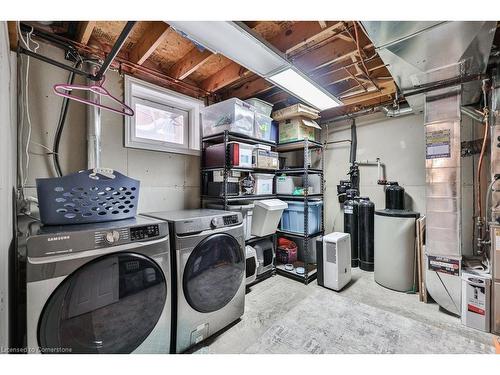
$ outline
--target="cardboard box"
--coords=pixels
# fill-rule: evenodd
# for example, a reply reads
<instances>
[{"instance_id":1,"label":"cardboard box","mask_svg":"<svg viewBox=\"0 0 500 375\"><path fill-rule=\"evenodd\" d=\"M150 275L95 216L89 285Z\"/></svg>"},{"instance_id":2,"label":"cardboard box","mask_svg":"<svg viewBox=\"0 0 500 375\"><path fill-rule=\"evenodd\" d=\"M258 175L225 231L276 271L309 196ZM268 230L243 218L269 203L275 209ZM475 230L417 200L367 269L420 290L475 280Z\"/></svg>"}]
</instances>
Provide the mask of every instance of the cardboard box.
<instances>
[{"instance_id":1,"label":"cardboard box","mask_svg":"<svg viewBox=\"0 0 500 375\"><path fill-rule=\"evenodd\" d=\"M307 139L315 141L316 139L316 130L321 128L315 121L308 119L300 117L289 119L283 121L279 123L279 143L283 143Z\"/></svg>"},{"instance_id":2,"label":"cardboard box","mask_svg":"<svg viewBox=\"0 0 500 375\"><path fill-rule=\"evenodd\" d=\"M277 170L279 165L278 153L268 150L260 148L255 148L253 152L253 164L254 168L263 169Z\"/></svg>"},{"instance_id":3,"label":"cardboard box","mask_svg":"<svg viewBox=\"0 0 500 375\"><path fill-rule=\"evenodd\" d=\"M274 111L271 116L274 120L278 121L282 121L296 117L300 117L309 119L314 120L319 118L319 111L313 108L304 105L299 103L285 108L280 110Z\"/></svg>"}]
</instances>

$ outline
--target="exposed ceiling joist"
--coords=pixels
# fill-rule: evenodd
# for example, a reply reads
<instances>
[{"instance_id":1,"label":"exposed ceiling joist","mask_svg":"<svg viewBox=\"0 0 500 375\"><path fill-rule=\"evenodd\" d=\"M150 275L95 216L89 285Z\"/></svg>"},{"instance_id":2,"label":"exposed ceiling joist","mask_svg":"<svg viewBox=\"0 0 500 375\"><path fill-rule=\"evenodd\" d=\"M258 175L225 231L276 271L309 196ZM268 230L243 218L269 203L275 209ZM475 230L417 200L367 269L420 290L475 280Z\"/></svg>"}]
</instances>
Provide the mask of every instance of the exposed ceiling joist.
<instances>
[{"instance_id":1,"label":"exposed ceiling joist","mask_svg":"<svg viewBox=\"0 0 500 375\"><path fill-rule=\"evenodd\" d=\"M317 21L304 21L295 23L269 40L269 43L284 53L289 54L307 44L313 43L313 42L326 39L333 34L335 29L337 29L343 25L342 22L327 22L327 28L323 30Z\"/></svg>"},{"instance_id":2,"label":"exposed ceiling joist","mask_svg":"<svg viewBox=\"0 0 500 375\"><path fill-rule=\"evenodd\" d=\"M396 86L393 81L386 81L379 84L380 91L375 91L363 94L355 95L342 99L343 105L347 106L360 103L361 102L373 99L387 97L391 97L396 91Z\"/></svg>"},{"instance_id":3,"label":"exposed ceiling joist","mask_svg":"<svg viewBox=\"0 0 500 375\"><path fill-rule=\"evenodd\" d=\"M352 41L350 42L341 39L337 39L332 42L310 51L306 54L294 59L294 64L304 71L309 72L319 69L325 66L333 64L350 58L358 53L355 45ZM373 45L369 43L362 48L366 51L374 48Z\"/></svg>"},{"instance_id":4,"label":"exposed ceiling joist","mask_svg":"<svg viewBox=\"0 0 500 375\"><path fill-rule=\"evenodd\" d=\"M170 27L166 23L159 21L152 21L138 42L134 46L130 52L130 58L133 63L140 65L142 65L148 58L157 48L163 41L167 35L168 31Z\"/></svg>"},{"instance_id":5,"label":"exposed ceiling joist","mask_svg":"<svg viewBox=\"0 0 500 375\"><path fill-rule=\"evenodd\" d=\"M201 51L195 47L185 55L170 68L169 73L172 77L180 80L184 79L199 68L202 65L212 56L212 53L208 50Z\"/></svg>"},{"instance_id":6,"label":"exposed ceiling joist","mask_svg":"<svg viewBox=\"0 0 500 375\"><path fill-rule=\"evenodd\" d=\"M230 96L245 99L261 94L267 91L273 87L271 83L264 79L260 77L256 79L251 81L244 84L240 87L230 92Z\"/></svg>"},{"instance_id":7,"label":"exposed ceiling joist","mask_svg":"<svg viewBox=\"0 0 500 375\"><path fill-rule=\"evenodd\" d=\"M202 82L201 86L205 91L214 92L221 88L231 84L235 82L245 76L251 74L248 70L235 63L231 63L213 75L209 77Z\"/></svg>"},{"instance_id":8,"label":"exposed ceiling joist","mask_svg":"<svg viewBox=\"0 0 500 375\"><path fill-rule=\"evenodd\" d=\"M316 51L312 51L313 56L311 59L309 54L299 57L295 63L301 68L307 66L314 69L315 65L312 60L314 57L319 65L324 65L326 56L332 63L337 63L350 57L357 53L356 47L355 47L353 42L347 43L341 39L328 44L328 50L320 46L320 53L313 53ZM248 98L259 94L266 91L272 84L260 77L255 80L244 84L236 89L232 90L225 95L225 97L234 97ZM345 72L337 72L317 81L320 83L328 85L336 82L339 80L344 80L350 76ZM339 54L332 54L332 50L339 51ZM330 45L335 43L335 46Z\"/></svg>"},{"instance_id":9,"label":"exposed ceiling joist","mask_svg":"<svg viewBox=\"0 0 500 375\"><path fill-rule=\"evenodd\" d=\"M96 25L96 21L82 21L84 22L79 22L77 31L76 40L78 42L82 44L88 44L88 42Z\"/></svg>"}]
</instances>

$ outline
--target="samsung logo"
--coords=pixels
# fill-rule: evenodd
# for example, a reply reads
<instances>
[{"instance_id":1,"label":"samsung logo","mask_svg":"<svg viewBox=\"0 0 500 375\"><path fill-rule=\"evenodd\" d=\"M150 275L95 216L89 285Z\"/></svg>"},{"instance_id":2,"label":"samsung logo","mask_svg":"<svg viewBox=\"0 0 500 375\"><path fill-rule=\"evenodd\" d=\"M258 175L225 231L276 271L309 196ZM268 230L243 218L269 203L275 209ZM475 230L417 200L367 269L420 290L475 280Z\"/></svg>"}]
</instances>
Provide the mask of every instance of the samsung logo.
<instances>
[{"instance_id":1,"label":"samsung logo","mask_svg":"<svg viewBox=\"0 0 500 375\"><path fill-rule=\"evenodd\" d=\"M68 235L63 235L65 236L61 236L49 237L47 240L48 242L55 241L65 240L70 239L70 236Z\"/></svg>"}]
</instances>

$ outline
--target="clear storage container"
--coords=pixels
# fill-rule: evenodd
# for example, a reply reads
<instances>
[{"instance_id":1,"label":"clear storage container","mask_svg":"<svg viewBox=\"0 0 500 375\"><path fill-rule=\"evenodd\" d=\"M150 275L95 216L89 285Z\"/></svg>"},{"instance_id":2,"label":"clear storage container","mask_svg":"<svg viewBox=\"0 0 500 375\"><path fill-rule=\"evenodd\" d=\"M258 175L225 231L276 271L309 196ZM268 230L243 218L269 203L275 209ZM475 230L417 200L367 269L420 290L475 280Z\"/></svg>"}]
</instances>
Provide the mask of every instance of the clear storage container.
<instances>
[{"instance_id":1,"label":"clear storage container","mask_svg":"<svg viewBox=\"0 0 500 375\"><path fill-rule=\"evenodd\" d=\"M254 128L254 136L259 139L270 141L272 140L271 135L272 123L273 121L271 117L262 114L258 112L255 113Z\"/></svg>"},{"instance_id":2,"label":"clear storage container","mask_svg":"<svg viewBox=\"0 0 500 375\"><path fill-rule=\"evenodd\" d=\"M283 213L280 230L303 234L304 232L304 202L287 201L288 207ZM321 221L323 202L321 201L308 201L308 234L313 234L319 232L321 228Z\"/></svg>"},{"instance_id":3,"label":"clear storage container","mask_svg":"<svg viewBox=\"0 0 500 375\"><path fill-rule=\"evenodd\" d=\"M204 137L221 133L227 130L236 133L238 133L252 137L254 136L254 123L255 111L254 107L247 103L236 98L232 98L212 105L204 108L201 113L202 131Z\"/></svg>"},{"instance_id":4,"label":"clear storage container","mask_svg":"<svg viewBox=\"0 0 500 375\"><path fill-rule=\"evenodd\" d=\"M298 176L289 176L284 175L280 176L276 176L276 194L291 195L292 195L296 187L300 187L302 183L302 177Z\"/></svg>"},{"instance_id":5,"label":"clear storage container","mask_svg":"<svg viewBox=\"0 0 500 375\"><path fill-rule=\"evenodd\" d=\"M256 98L251 98L244 101L246 102L255 108L256 112L264 115L268 117L270 117L272 112L273 104L267 102L263 100Z\"/></svg>"}]
</instances>

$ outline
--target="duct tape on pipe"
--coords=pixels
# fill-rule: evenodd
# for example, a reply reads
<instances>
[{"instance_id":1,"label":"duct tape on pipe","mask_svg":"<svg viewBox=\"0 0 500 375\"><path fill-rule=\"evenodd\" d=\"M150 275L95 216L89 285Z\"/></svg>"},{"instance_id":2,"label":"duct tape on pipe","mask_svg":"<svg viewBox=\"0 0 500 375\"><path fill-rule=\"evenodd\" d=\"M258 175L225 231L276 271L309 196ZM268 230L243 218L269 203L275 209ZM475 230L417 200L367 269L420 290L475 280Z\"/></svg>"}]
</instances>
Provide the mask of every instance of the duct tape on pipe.
<instances>
[{"instance_id":1,"label":"duct tape on pipe","mask_svg":"<svg viewBox=\"0 0 500 375\"><path fill-rule=\"evenodd\" d=\"M452 275L459 276L460 266L460 259L453 259L445 257L436 256L432 256L428 255L428 269L433 271L447 274Z\"/></svg>"},{"instance_id":2,"label":"duct tape on pipe","mask_svg":"<svg viewBox=\"0 0 500 375\"><path fill-rule=\"evenodd\" d=\"M448 158L451 156L450 149L451 138L449 129L443 129L445 130L431 131L426 132L426 159L444 158Z\"/></svg>"}]
</instances>

